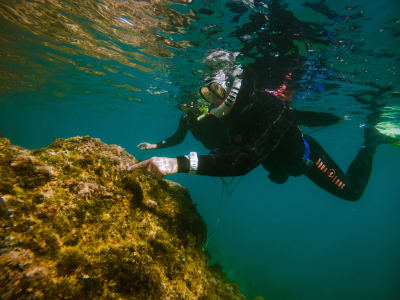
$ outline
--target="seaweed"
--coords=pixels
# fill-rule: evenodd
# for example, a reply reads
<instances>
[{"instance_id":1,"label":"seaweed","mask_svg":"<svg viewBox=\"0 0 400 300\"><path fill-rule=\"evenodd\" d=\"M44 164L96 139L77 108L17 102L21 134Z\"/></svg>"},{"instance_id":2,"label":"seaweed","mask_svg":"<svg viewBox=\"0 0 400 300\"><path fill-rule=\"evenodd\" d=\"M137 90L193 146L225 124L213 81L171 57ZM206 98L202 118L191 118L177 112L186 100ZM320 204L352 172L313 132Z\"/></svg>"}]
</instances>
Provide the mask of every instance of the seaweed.
<instances>
[{"instance_id":1,"label":"seaweed","mask_svg":"<svg viewBox=\"0 0 400 300\"><path fill-rule=\"evenodd\" d=\"M140 171L130 173L126 171L127 167L136 162L135 158L119 146L103 144L100 140L87 137L76 137L67 139L56 139L49 147L32 151L13 145L5 138L0 138L0 266L0 294L2 299L70 298L75 299L244 299L238 288L227 281L221 269L208 267L209 255L203 249L206 238L206 226L191 200L188 191L178 184L167 180L160 180Z\"/></svg>"}]
</instances>

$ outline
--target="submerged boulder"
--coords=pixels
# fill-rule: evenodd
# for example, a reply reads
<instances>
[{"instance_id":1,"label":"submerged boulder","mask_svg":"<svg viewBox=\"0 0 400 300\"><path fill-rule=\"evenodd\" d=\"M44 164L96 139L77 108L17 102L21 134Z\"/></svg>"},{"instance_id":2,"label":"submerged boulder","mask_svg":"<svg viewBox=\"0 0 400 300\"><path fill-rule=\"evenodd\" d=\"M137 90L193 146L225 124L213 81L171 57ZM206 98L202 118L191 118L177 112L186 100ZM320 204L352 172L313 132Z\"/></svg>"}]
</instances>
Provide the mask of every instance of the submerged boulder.
<instances>
[{"instance_id":1,"label":"submerged boulder","mask_svg":"<svg viewBox=\"0 0 400 300\"><path fill-rule=\"evenodd\" d=\"M203 247L206 237L206 226L191 200L188 191L178 184L167 180L158 180L141 171L127 172L126 167L136 162L135 158L118 146L104 144L100 140L87 137L56 139L49 147L31 151L10 144L9 140L0 137L0 299L66 298L75 299L100 298L121 299L244 299L236 286L227 282L219 268L208 267L208 256Z\"/></svg>"}]
</instances>

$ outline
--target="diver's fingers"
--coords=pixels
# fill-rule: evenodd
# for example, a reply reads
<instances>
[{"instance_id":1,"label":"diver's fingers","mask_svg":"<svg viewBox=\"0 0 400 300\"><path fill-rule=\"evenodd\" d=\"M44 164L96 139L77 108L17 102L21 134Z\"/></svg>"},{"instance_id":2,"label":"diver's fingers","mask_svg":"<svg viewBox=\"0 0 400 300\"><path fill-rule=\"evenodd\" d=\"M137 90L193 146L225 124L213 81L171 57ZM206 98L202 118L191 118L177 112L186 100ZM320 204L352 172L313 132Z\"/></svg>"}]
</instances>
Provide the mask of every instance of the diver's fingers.
<instances>
[{"instance_id":1,"label":"diver's fingers","mask_svg":"<svg viewBox=\"0 0 400 300\"><path fill-rule=\"evenodd\" d=\"M178 165L177 160L176 158L158 157L153 157L147 160L128 167L127 171L132 171L138 169L142 169L156 176L157 177L162 177L168 175L174 174L178 172Z\"/></svg>"},{"instance_id":2,"label":"diver's fingers","mask_svg":"<svg viewBox=\"0 0 400 300\"><path fill-rule=\"evenodd\" d=\"M136 146L142 150L148 150L157 148L157 145L156 144L152 144L145 142L139 144Z\"/></svg>"},{"instance_id":3,"label":"diver's fingers","mask_svg":"<svg viewBox=\"0 0 400 300\"><path fill-rule=\"evenodd\" d=\"M159 165L159 158L157 157L153 157L149 159L131 166L126 170L131 171L138 169L141 169L153 175L158 178L160 178L166 175L159 169L163 168Z\"/></svg>"},{"instance_id":4,"label":"diver's fingers","mask_svg":"<svg viewBox=\"0 0 400 300\"><path fill-rule=\"evenodd\" d=\"M143 169L149 164L149 160L145 160L147 161L143 161L130 166L126 169L129 171L132 171L136 169L140 169L144 168Z\"/></svg>"},{"instance_id":5,"label":"diver's fingers","mask_svg":"<svg viewBox=\"0 0 400 300\"><path fill-rule=\"evenodd\" d=\"M139 143L136 147L141 149L141 150L145 149L147 143L145 142L141 142L143 143Z\"/></svg>"}]
</instances>

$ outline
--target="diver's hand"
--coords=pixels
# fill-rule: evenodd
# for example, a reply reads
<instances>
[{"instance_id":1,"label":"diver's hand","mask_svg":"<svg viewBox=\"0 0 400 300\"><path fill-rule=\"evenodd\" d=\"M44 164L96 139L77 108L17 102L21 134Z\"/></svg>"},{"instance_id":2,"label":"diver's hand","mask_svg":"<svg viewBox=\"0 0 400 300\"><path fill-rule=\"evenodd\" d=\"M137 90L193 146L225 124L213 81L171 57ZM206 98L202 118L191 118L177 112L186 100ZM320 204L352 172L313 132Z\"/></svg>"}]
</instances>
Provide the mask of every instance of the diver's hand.
<instances>
[{"instance_id":1,"label":"diver's hand","mask_svg":"<svg viewBox=\"0 0 400 300\"><path fill-rule=\"evenodd\" d=\"M132 171L136 169L142 169L154 175L155 176L160 178L165 176L168 175L174 174L178 172L178 163L176 158L158 157L153 157L145 161L135 164L127 168L128 171Z\"/></svg>"},{"instance_id":2,"label":"diver's hand","mask_svg":"<svg viewBox=\"0 0 400 300\"><path fill-rule=\"evenodd\" d=\"M142 150L146 150L155 149L157 148L157 144L152 144L145 142L143 142L139 144L136 146Z\"/></svg>"}]
</instances>

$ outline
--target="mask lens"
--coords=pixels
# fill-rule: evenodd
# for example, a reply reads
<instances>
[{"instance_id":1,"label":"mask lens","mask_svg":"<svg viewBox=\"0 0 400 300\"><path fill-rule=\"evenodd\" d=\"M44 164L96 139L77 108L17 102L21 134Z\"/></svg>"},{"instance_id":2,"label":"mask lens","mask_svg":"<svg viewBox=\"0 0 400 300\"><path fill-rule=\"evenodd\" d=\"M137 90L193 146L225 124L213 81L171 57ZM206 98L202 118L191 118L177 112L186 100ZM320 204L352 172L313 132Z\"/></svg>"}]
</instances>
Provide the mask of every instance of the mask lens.
<instances>
[{"instance_id":1,"label":"mask lens","mask_svg":"<svg viewBox=\"0 0 400 300\"><path fill-rule=\"evenodd\" d=\"M208 86L204 86L200 88L200 93L201 95L206 101L210 101L211 95L210 88L209 90Z\"/></svg>"},{"instance_id":2,"label":"mask lens","mask_svg":"<svg viewBox=\"0 0 400 300\"><path fill-rule=\"evenodd\" d=\"M224 100L226 97L226 93L224 88L219 84L215 82L214 82L210 84L209 88L216 96L222 100Z\"/></svg>"}]
</instances>

